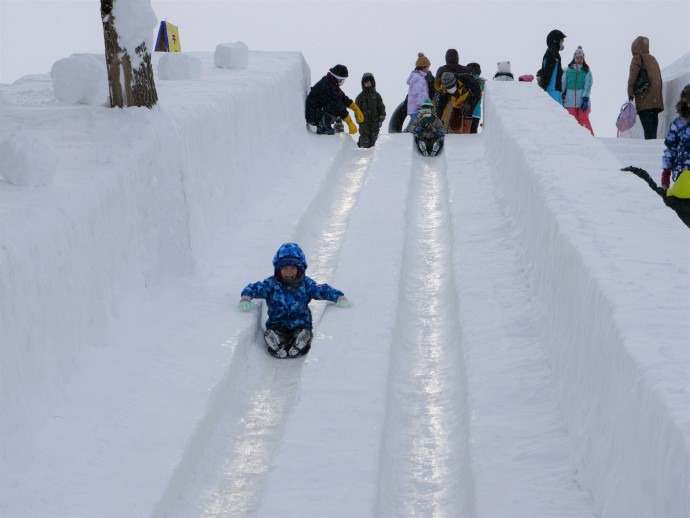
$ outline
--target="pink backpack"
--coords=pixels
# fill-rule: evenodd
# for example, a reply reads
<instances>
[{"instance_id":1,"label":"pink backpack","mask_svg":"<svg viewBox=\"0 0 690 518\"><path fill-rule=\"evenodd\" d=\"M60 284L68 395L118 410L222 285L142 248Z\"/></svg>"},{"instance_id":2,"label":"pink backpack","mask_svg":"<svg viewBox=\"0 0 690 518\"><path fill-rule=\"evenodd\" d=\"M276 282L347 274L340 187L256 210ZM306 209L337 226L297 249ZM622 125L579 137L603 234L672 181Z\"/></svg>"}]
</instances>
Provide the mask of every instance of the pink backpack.
<instances>
[{"instance_id":1,"label":"pink backpack","mask_svg":"<svg viewBox=\"0 0 690 518\"><path fill-rule=\"evenodd\" d=\"M636 123L637 115L636 109L634 103L630 102L626 102L621 108L620 112L617 119L616 124L618 131L618 133L630 130Z\"/></svg>"}]
</instances>

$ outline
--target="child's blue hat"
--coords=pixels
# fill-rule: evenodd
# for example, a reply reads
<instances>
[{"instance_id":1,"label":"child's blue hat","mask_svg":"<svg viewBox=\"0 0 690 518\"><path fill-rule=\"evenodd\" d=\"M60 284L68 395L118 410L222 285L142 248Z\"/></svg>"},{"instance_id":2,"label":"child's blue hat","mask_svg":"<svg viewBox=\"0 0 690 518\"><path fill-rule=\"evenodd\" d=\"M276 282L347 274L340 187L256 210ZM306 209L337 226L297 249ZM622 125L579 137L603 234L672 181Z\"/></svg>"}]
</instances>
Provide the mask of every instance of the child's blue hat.
<instances>
[{"instance_id":1,"label":"child's blue hat","mask_svg":"<svg viewBox=\"0 0 690 518\"><path fill-rule=\"evenodd\" d=\"M307 261L305 255L297 243L283 243L273 258L274 272L277 273L283 266L296 266L302 273L307 269Z\"/></svg>"}]
</instances>

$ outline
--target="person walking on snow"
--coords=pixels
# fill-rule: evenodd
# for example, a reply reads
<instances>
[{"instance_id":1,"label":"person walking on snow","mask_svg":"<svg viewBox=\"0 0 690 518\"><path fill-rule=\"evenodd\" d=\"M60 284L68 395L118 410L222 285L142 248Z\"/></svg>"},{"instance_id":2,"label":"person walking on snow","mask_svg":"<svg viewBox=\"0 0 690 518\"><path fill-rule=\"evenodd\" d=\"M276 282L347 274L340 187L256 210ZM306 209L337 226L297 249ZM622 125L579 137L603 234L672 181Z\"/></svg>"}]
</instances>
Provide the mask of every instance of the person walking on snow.
<instances>
[{"instance_id":1,"label":"person walking on snow","mask_svg":"<svg viewBox=\"0 0 690 518\"><path fill-rule=\"evenodd\" d=\"M239 305L239 310L248 311L252 309L251 300L255 298L265 299L268 311L268 316L264 338L270 354L278 358L294 358L306 355L311 346L312 334L312 315L308 305L311 300L328 300L336 303L337 307L348 308L351 304L342 292L326 284L318 284L305 274L307 259L297 243L285 243L280 246L273 259L274 275L258 282L249 284L242 290Z\"/></svg>"},{"instance_id":2,"label":"person walking on snow","mask_svg":"<svg viewBox=\"0 0 690 518\"><path fill-rule=\"evenodd\" d=\"M415 63L415 69L409 75L407 81L408 86L407 107L407 113L410 119L410 123L408 129L413 126L417 118L418 112L418 107L422 104L425 99L429 98L429 87L426 76L429 72L430 65L430 61L423 53L419 52L418 57Z\"/></svg>"},{"instance_id":3,"label":"person walking on snow","mask_svg":"<svg viewBox=\"0 0 690 518\"><path fill-rule=\"evenodd\" d=\"M537 74L541 79L538 85L543 89L558 103L562 105L562 88L561 84L563 72L560 51L564 49L564 41L566 37L560 30L552 30L547 36L546 40L547 44L547 49L543 57L540 73Z\"/></svg>"},{"instance_id":4,"label":"person walking on snow","mask_svg":"<svg viewBox=\"0 0 690 518\"><path fill-rule=\"evenodd\" d=\"M627 87L628 98L631 102L635 99L635 106L643 128L645 140L656 139L658 127L658 114L664 111L663 96L663 87L660 67L655 57L649 53L649 39L639 35L633 42L631 46L632 57L630 65ZM642 67L647 71L650 81L650 85L645 91L635 92L634 87Z\"/></svg>"},{"instance_id":5,"label":"person walking on snow","mask_svg":"<svg viewBox=\"0 0 690 518\"><path fill-rule=\"evenodd\" d=\"M369 148L374 146L379 134L380 128L386 116L385 106L380 95L376 90L376 83L373 74L368 72L362 75L361 83L362 87L362 91L357 97L355 101L356 105L359 106L365 118L359 127L360 136L358 142L358 146L362 148Z\"/></svg>"},{"instance_id":6,"label":"person walking on snow","mask_svg":"<svg viewBox=\"0 0 690 518\"><path fill-rule=\"evenodd\" d=\"M363 121L364 117L360 109L340 88L348 76L348 69L343 65L339 64L334 67L312 87L306 99L305 108L305 118L308 124L317 126L317 134L335 134L332 125L338 118L342 119L348 126L350 134L357 134L357 128L347 112L347 107L355 113L358 124Z\"/></svg>"},{"instance_id":7,"label":"person walking on snow","mask_svg":"<svg viewBox=\"0 0 690 518\"><path fill-rule=\"evenodd\" d=\"M593 130L589 118L589 113L591 112L590 95L593 79L591 71L585 60L585 56L582 47L578 46L574 53L573 58L564 72L561 80L563 92L563 104L569 113L574 116L578 123L589 130L594 137Z\"/></svg>"}]
</instances>

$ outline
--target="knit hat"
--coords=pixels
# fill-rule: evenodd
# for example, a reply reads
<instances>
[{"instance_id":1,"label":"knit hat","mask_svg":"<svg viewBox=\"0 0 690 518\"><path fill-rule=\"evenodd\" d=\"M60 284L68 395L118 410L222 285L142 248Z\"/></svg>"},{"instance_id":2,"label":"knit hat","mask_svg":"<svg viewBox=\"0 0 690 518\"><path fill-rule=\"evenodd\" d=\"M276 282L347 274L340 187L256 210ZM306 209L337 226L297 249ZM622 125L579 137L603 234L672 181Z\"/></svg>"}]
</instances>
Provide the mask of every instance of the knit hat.
<instances>
[{"instance_id":1,"label":"knit hat","mask_svg":"<svg viewBox=\"0 0 690 518\"><path fill-rule=\"evenodd\" d=\"M577 57L582 57L584 60L585 56L584 52L581 46L578 46L573 55L573 59Z\"/></svg>"},{"instance_id":2,"label":"knit hat","mask_svg":"<svg viewBox=\"0 0 690 518\"><path fill-rule=\"evenodd\" d=\"M457 86L457 80L455 74L451 72L444 72L441 79L442 85L445 89L449 89Z\"/></svg>"},{"instance_id":3,"label":"knit hat","mask_svg":"<svg viewBox=\"0 0 690 518\"><path fill-rule=\"evenodd\" d=\"M430 67L431 64L430 61L423 53L419 52L418 57L415 63L415 67L417 68L424 67Z\"/></svg>"},{"instance_id":4,"label":"knit hat","mask_svg":"<svg viewBox=\"0 0 690 518\"><path fill-rule=\"evenodd\" d=\"M339 64L337 64L328 71L337 79L344 79L348 77L348 70L346 66Z\"/></svg>"}]
</instances>

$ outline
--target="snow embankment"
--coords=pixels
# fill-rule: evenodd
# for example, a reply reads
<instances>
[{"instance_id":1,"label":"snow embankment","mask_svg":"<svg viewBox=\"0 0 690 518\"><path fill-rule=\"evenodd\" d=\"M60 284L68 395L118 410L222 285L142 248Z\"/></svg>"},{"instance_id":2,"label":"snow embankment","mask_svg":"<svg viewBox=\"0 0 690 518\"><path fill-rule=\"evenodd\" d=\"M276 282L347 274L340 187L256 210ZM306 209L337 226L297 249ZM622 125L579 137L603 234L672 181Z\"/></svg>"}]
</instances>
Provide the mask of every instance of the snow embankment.
<instances>
[{"instance_id":1,"label":"snow embankment","mask_svg":"<svg viewBox=\"0 0 690 518\"><path fill-rule=\"evenodd\" d=\"M530 84L521 85L517 95L513 85L490 83L487 89L485 123L488 152L506 210L518 231L531 267L529 274L535 298L543 302L542 313L534 316L541 321L546 342L550 344L554 373L559 389L560 406L574 445L579 481L593 496L598 514L609 516L689 516L690 448L687 431L690 427L690 387L686 376L690 369L690 277L688 255L690 240L687 229L653 192L640 198L640 190L648 189L634 176L618 171L623 165L561 108ZM545 123L538 128L529 127L530 113L541 113Z\"/></svg>"},{"instance_id":2,"label":"snow embankment","mask_svg":"<svg viewBox=\"0 0 690 518\"><path fill-rule=\"evenodd\" d=\"M259 323L246 320L228 331L236 335L212 338L213 347L193 348L194 338L152 333L162 315L142 310L165 300L156 288L212 267L211 250L217 249L218 233L232 229L242 238L244 217L251 217L255 207L274 206L269 195L300 192L281 214L285 222L274 222L276 231L254 236L255 247L272 248L286 233L320 178L309 177L310 167L299 178L273 176L285 160L322 169L332 160L334 141L321 156L303 157L310 136L304 131L303 104L310 73L300 53L252 53L246 70L227 70L214 67L212 54L202 54L202 81L158 81L160 106L153 110L60 105L52 95L48 76L32 76L5 89L0 140L8 139L20 127L40 127L58 155L54 182L41 188L25 188L1 182L3 230L0 236L0 330L0 463L2 467L0 515L40 515L51 512L73 515L149 515L170 479L174 460L182 457L191 435L198 432L231 373L225 370L244 334L254 334ZM228 309L236 303L217 293L218 306L195 312L193 296L175 317L200 321L218 311L228 322ZM222 293L236 289L240 279L222 280L216 288ZM232 249L222 260L241 262Z\"/></svg>"}]
</instances>

